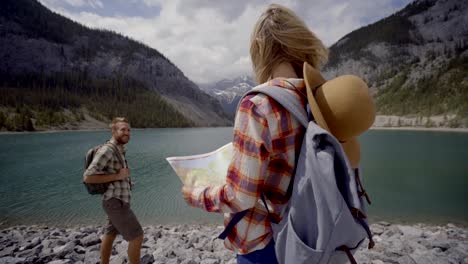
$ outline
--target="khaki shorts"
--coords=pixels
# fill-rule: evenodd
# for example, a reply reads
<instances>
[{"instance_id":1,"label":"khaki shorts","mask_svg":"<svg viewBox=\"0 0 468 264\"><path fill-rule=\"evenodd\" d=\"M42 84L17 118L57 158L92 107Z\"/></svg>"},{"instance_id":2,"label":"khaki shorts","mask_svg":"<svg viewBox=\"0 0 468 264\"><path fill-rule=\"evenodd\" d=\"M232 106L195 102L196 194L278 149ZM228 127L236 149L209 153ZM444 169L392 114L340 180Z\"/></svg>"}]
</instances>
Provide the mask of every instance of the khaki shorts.
<instances>
[{"instance_id":1,"label":"khaki shorts","mask_svg":"<svg viewBox=\"0 0 468 264\"><path fill-rule=\"evenodd\" d=\"M142 235L143 235L143 230L135 215L128 204L120 200L121 199L111 198L103 201L102 205L108 217L108 221L103 231L105 235L112 235L121 234L126 241L130 241Z\"/></svg>"}]
</instances>

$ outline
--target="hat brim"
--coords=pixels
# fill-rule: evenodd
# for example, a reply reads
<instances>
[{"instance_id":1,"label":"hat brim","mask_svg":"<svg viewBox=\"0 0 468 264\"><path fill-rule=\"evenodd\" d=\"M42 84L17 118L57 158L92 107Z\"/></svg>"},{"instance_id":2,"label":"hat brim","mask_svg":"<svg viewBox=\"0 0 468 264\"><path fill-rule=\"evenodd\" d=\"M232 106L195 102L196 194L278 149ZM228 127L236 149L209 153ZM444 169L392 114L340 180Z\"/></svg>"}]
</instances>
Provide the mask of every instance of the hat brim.
<instances>
[{"instance_id":1,"label":"hat brim","mask_svg":"<svg viewBox=\"0 0 468 264\"><path fill-rule=\"evenodd\" d=\"M351 168L358 168L360 163L360 145L358 140L357 137L355 137L341 144L351 166Z\"/></svg>"},{"instance_id":2,"label":"hat brim","mask_svg":"<svg viewBox=\"0 0 468 264\"><path fill-rule=\"evenodd\" d=\"M310 110L311 111L315 121L319 126L326 130L330 132L330 130L326 122L314 96L315 90L319 88L325 81L325 80L316 69L306 62L304 62L303 71L304 81L306 85L307 96Z\"/></svg>"},{"instance_id":3,"label":"hat brim","mask_svg":"<svg viewBox=\"0 0 468 264\"><path fill-rule=\"evenodd\" d=\"M319 71L314 68L306 62L304 62L303 70L304 80L306 87L307 94L310 111L311 111L316 123L321 127L331 133L326 121L315 98L315 93L320 92L321 86L326 81L321 75ZM360 145L357 137L353 137L345 142L341 142L344 151L352 168L358 168L360 161Z\"/></svg>"}]
</instances>

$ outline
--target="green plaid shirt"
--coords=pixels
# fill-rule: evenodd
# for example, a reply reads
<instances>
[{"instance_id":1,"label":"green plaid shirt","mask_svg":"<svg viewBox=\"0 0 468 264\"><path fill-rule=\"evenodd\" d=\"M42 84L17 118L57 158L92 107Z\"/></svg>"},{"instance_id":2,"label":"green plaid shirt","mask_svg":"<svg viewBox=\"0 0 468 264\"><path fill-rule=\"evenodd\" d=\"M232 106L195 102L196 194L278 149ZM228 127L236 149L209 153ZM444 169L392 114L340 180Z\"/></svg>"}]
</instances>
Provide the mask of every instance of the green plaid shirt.
<instances>
[{"instance_id":1,"label":"green plaid shirt","mask_svg":"<svg viewBox=\"0 0 468 264\"><path fill-rule=\"evenodd\" d=\"M114 143L119 151L119 153L115 153L115 151L106 143L96 151L93 160L90 165L87 169L84 174L85 176L96 175L114 174L118 173L123 166L120 160L117 155L122 155L122 159L126 164L125 155L125 151L123 146ZM124 179L126 180L121 180L110 183L107 190L103 195L103 200L107 200L111 198L116 198L121 200L127 203L130 203L131 193L131 183L129 178Z\"/></svg>"}]
</instances>

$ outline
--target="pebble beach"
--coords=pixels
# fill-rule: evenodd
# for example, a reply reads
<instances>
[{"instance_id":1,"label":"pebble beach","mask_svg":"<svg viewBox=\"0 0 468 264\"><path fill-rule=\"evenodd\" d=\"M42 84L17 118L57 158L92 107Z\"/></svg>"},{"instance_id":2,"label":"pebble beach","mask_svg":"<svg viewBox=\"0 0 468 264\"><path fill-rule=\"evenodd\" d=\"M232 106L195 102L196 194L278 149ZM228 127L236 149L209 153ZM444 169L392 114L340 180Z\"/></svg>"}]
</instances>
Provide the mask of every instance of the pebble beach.
<instances>
[{"instance_id":1,"label":"pebble beach","mask_svg":"<svg viewBox=\"0 0 468 264\"><path fill-rule=\"evenodd\" d=\"M366 241L354 255L358 263L368 263L372 264L391 263L423 264L430 263L468 263L468 228L451 224L433 226L421 224L409 225L392 224L384 222L379 222L371 225L376 246L370 250L366 248ZM101 228L96 226L61 228L46 226L13 226L0 229L0 263L48 263L55 264L78 263L99 263L99 255ZM208 264L232 264L236 263L235 255L230 251L226 250L222 242L215 238L224 228L214 225L157 225L144 227L145 236L142 248L141 263L193 264L197 263ZM128 263L126 253L128 243L118 236L114 244L111 260L114 264Z\"/></svg>"}]
</instances>

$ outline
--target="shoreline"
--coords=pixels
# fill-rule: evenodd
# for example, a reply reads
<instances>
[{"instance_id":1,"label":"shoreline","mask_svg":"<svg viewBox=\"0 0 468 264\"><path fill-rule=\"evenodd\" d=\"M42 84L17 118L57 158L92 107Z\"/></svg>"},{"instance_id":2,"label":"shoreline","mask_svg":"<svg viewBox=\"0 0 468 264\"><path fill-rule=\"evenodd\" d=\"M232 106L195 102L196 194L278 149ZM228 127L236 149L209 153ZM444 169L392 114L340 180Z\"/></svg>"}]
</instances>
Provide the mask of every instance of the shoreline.
<instances>
[{"instance_id":1,"label":"shoreline","mask_svg":"<svg viewBox=\"0 0 468 264\"><path fill-rule=\"evenodd\" d=\"M460 128L440 127L428 127L430 128L422 127L410 127L402 126L400 127L372 127L368 130L395 130L414 131L425 131L444 132L453 132L464 133L468 133L468 128Z\"/></svg>"},{"instance_id":2,"label":"shoreline","mask_svg":"<svg viewBox=\"0 0 468 264\"><path fill-rule=\"evenodd\" d=\"M463 128L438 127L413 127L409 126L391 127L377 126L373 126L368 130L391 130L414 131L424 131L445 132L468 133L468 128L463 127ZM96 132L107 131L110 129L104 128L98 128L94 129L66 129L62 130L54 129L49 130L27 131L0 131L0 135L31 134L47 134L51 133L74 132ZM168 127L169 128L132 128L132 130L160 129L172 129ZM208 128L206 127L189 127L192 128ZM212 127L215 128L220 128L218 127ZM184 129L183 127L179 129Z\"/></svg>"},{"instance_id":3,"label":"shoreline","mask_svg":"<svg viewBox=\"0 0 468 264\"><path fill-rule=\"evenodd\" d=\"M435 263L468 263L468 228L450 224L436 225L416 224L412 225L392 224L385 222L378 222L371 225L376 245L373 249L367 249L367 239L354 255L358 263ZM45 263L53 261L53 263L94 263L99 262L99 255L101 227L95 226L85 226L70 228L59 228L51 226L25 225L6 228L0 228L0 263ZM202 263L206 264L223 263L232 264L236 263L235 254L225 248L222 241L214 238L223 230L222 226L214 224L206 225L169 224L163 225L144 226L144 239L141 254L141 263L180 263L185 264ZM111 259L111 263L126 263L126 252L128 243L118 236L114 244L114 248Z\"/></svg>"}]
</instances>

